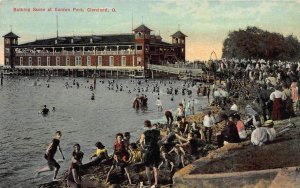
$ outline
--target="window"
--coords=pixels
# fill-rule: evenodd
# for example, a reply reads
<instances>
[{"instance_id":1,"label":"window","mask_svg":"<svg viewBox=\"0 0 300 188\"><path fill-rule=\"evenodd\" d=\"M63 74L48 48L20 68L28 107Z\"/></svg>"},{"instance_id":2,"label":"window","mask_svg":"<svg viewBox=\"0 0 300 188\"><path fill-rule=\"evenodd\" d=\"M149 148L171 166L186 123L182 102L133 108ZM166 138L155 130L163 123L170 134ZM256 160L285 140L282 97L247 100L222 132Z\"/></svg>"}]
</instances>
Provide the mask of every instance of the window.
<instances>
[{"instance_id":1,"label":"window","mask_svg":"<svg viewBox=\"0 0 300 188\"><path fill-rule=\"evenodd\" d=\"M68 55L66 58L66 66L70 66L70 57Z\"/></svg>"},{"instance_id":2,"label":"window","mask_svg":"<svg viewBox=\"0 0 300 188\"><path fill-rule=\"evenodd\" d=\"M75 59L75 65L77 66L81 66L81 56L76 56Z\"/></svg>"},{"instance_id":3,"label":"window","mask_svg":"<svg viewBox=\"0 0 300 188\"><path fill-rule=\"evenodd\" d=\"M41 66L41 57L37 57L38 66Z\"/></svg>"},{"instance_id":4,"label":"window","mask_svg":"<svg viewBox=\"0 0 300 188\"><path fill-rule=\"evenodd\" d=\"M10 40L8 39L4 40L6 41L6 44L10 44Z\"/></svg>"},{"instance_id":5,"label":"window","mask_svg":"<svg viewBox=\"0 0 300 188\"><path fill-rule=\"evenodd\" d=\"M23 57L20 57L20 66L23 66Z\"/></svg>"},{"instance_id":6,"label":"window","mask_svg":"<svg viewBox=\"0 0 300 188\"><path fill-rule=\"evenodd\" d=\"M87 66L91 66L91 56L87 56Z\"/></svg>"},{"instance_id":7,"label":"window","mask_svg":"<svg viewBox=\"0 0 300 188\"><path fill-rule=\"evenodd\" d=\"M98 66L102 66L102 56L98 56Z\"/></svg>"},{"instance_id":8,"label":"window","mask_svg":"<svg viewBox=\"0 0 300 188\"><path fill-rule=\"evenodd\" d=\"M5 54L8 54L9 52L9 48L5 48Z\"/></svg>"},{"instance_id":9,"label":"window","mask_svg":"<svg viewBox=\"0 0 300 188\"><path fill-rule=\"evenodd\" d=\"M74 39L71 39L71 44L75 43L74 42Z\"/></svg>"},{"instance_id":10,"label":"window","mask_svg":"<svg viewBox=\"0 0 300 188\"><path fill-rule=\"evenodd\" d=\"M60 57L56 57L56 66L60 66Z\"/></svg>"},{"instance_id":11,"label":"window","mask_svg":"<svg viewBox=\"0 0 300 188\"><path fill-rule=\"evenodd\" d=\"M9 65L9 58L6 58L5 63L5 65Z\"/></svg>"},{"instance_id":12,"label":"window","mask_svg":"<svg viewBox=\"0 0 300 188\"><path fill-rule=\"evenodd\" d=\"M47 60L47 66L50 66L50 57L48 55Z\"/></svg>"},{"instance_id":13,"label":"window","mask_svg":"<svg viewBox=\"0 0 300 188\"><path fill-rule=\"evenodd\" d=\"M114 56L110 56L109 59L109 66L114 66Z\"/></svg>"},{"instance_id":14,"label":"window","mask_svg":"<svg viewBox=\"0 0 300 188\"><path fill-rule=\"evenodd\" d=\"M59 43L57 42L59 41L55 40L55 44Z\"/></svg>"},{"instance_id":15,"label":"window","mask_svg":"<svg viewBox=\"0 0 300 188\"><path fill-rule=\"evenodd\" d=\"M142 45L137 45L137 50L142 50Z\"/></svg>"},{"instance_id":16,"label":"window","mask_svg":"<svg viewBox=\"0 0 300 188\"><path fill-rule=\"evenodd\" d=\"M137 65L140 66L141 64L141 57L137 57Z\"/></svg>"},{"instance_id":17,"label":"window","mask_svg":"<svg viewBox=\"0 0 300 188\"><path fill-rule=\"evenodd\" d=\"M142 34L143 33L139 32L136 34L136 38L142 38Z\"/></svg>"},{"instance_id":18,"label":"window","mask_svg":"<svg viewBox=\"0 0 300 188\"><path fill-rule=\"evenodd\" d=\"M29 57L29 66L32 66L32 57Z\"/></svg>"},{"instance_id":19,"label":"window","mask_svg":"<svg viewBox=\"0 0 300 188\"><path fill-rule=\"evenodd\" d=\"M90 43L93 43L93 39L91 37L90 39Z\"/></svg>"},{"instance_id":20,"label":"window","mask_svg":"<svg viewBox=\"0 0 300 188\"><path fill-rule=\"evenodd\" d=\"M121 63L122 66L126 66L126 56L122 56Z\"/></svg>"}]
</instances>

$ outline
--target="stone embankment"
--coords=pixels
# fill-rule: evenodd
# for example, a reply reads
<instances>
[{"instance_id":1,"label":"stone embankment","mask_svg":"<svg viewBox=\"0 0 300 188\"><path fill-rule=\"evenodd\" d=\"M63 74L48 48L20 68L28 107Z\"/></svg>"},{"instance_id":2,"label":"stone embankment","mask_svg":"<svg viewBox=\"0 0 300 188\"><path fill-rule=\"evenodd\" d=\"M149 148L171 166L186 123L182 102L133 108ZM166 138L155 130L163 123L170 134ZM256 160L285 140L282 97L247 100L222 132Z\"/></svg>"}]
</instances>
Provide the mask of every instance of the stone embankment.
<instances>
[{"instance_id":1,"label":"stone embankment","mask_svg":"<svg viewBox=\"0 0 300 188\"><path fill-rule=\"evenodd\" d=\"M290 122L295 124L296 126L284 134L276 138L274 142L260 147L254 146L248 141L237 144L229 144L223 147L213 151L210 151L208 155L198 160L177 172L173 177L173 187L180 187L238 187L249 188L260 187L265 188L270 187L274 188L285 187L294 188L299 187L300 173L298 166L300 163L300 117L291 118ZM289 120L282 120L284 121L275 122L275 129L281 128L289 123Z\"/></svg>"}]
</instances>

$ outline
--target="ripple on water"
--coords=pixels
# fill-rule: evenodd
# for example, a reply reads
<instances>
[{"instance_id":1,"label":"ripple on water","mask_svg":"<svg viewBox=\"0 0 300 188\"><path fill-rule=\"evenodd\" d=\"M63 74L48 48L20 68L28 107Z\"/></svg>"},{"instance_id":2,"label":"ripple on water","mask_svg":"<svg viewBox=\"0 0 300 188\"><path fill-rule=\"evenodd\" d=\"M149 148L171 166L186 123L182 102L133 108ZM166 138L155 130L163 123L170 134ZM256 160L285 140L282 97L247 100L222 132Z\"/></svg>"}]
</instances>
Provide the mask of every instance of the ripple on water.
<instances>
[{"instance_id":1,"label":"ripple on water","mask_svg":"<svg viewBox=\"0 0 300 188\"><path fill-rule=\"evenodd\" d=\"M132 140L136 140L138 136L143 130L143 123L144 119L159 119L163 116L163 112L159 114L155 105L157 95L146 93L148 97L148 109L144 110L136 110L132 108L132 101L135 97L135 93L108 91L107 87L108 83L106 79L104 84L97 85L96 96L96 101L89 100L91 92L86 88L91 84L86 82L86 78L75 78L81 85L80 89L75 88L65 89L63 86L66 81L72 82L73 78L52 78L50 89L46 88L46 78L40 78L40 87L32 87L33 79L14 77L7 80L1 88L0 97L0 115L0 142L1 146L0 165L0 170L3 174L0 177L0 187L10 187L10 185L22 187L32 187L32 181L30 172L44 165L46 161L43 156L47 144L51 141L56 130L61 130L63 134L61 140L61 144L65 157L70 156L72 150L72 146L76 141L82 145L82 150L86 153L93 152L95 148L94 145L97 141L101 141L111 152L116 133L128 131L132 132ZM175 110L178 104L177 102L170 102L170 96L162 93L160 96L165 108ZM56 112L51 112L46 118L37 113L45 103L49 108L56 107ZM135 83L132 83L128 80L116 80L116 83L122 83L127 91L137 87ZM67 162L61 165L61 172L67 169ZM4 171L3 167L15 170L16 174L12 171ZM182 100L183 96L175 96L174 99ZM181 83L178 82L172 86L181 87ZM161 85L161 91L165 93L166 88ZM147 85L143 83L138 87L144 87ZM152 84L152 81L146 84ZM149 90L153 91L150 86ZM39 179L35 181L43 181Z\"/></svg>"}]
</instances>

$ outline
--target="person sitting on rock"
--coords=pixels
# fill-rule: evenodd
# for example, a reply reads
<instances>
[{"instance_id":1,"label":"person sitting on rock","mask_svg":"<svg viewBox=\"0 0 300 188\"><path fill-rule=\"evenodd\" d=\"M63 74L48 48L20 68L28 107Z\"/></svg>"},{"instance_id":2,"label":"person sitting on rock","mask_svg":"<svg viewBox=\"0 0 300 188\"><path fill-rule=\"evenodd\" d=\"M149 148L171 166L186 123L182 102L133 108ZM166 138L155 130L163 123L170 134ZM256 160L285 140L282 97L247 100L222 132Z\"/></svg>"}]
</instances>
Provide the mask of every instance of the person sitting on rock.
<instances>
[{"instance_id":1,"label":"person sitting on rock","mask_svg":"<svg viewBox=\"0 0 300 188\"><path fill-rule=\"evenodd\" d=\"M142 161L142 153L140 149L139 150L136 143L130 143L129 147L130 153L130 157L128 161L129 162L134 164L139 163L143 162Z\"/></svg>"},{"instance_id":2,"label":"person sitting on rock","mask_svg":"<svg viewBox=\"0 0 300 188\"><path fill-rule=\"evenodd\" d=\"M233 120L236 125L240 139L243 140L244 140L248 137L247 136L244 124L242 120L241 119L240 115L236 114L233 116Z\"/></svg>"},{"instance_id":3,"label":"person sitting on rock","mask_svg":"<svg viewBox=\"0 0 300 188\"><path fill-rule=\"evenodd\" d=\"M183 148L190 158L190 161L192 161L198 158L199 153L198 152L198 140L195 138L193 133L189 133L188 136L188 138L186 139L177 135L176 136L178 139L183 141L186 143L180 144L178 146Z\"/></svg>"},{"instance_id":4,"label":"person sitting on rock","mask_svg":"<svg viewBox=\"0 0 300 188\"><path fill-rule=\"evenodd\" d=\"M83 152L80 151L80 145L78 144L76 144L73 146L74 150L72 154L71 164L70 165L68 173L67 183L68 187L76 188L81 187L81 180L80 171L79 169L82 164L82 159L84 155Z\"/></svg>"},{"instance_id":5,"label":"person sitting on rock","mask_svg":"<svg viewBox=\"0 0 300 188\"><path fill-rule=\"evenodd\" d=\"M224 120L225 120L225 126L222 131L220 135L219 133L217 136L218 143L218 147L222 147L224 144L231 143L239 143L240 141L240 139L236 125L231 121L229 120L228 116L224 114L221 118Z\"/></svg>"},{"instance_id":6,"label":"person sitting on rock","mask_svg":"<svg viewBox=\"0 0 300 188\"><path fill-rule=\"evenodd\" d=\"M107 151L105 147L101 142L97 142L95 145L97 148L95 152L90 156L90 158L92 161L88 163L83 165L82 168L87 168L91 166L97 165L105 160L108 160L109 158Z\"/></svg>"},{"instance_id":7,"label":"person sitting on rock","mask_svg":"<svg viewBox=\"0 0 300 188\"><path fill-rule=\"evenodd\" d=\"M252 124L256 125L257 128L252 132L251 137L251 141L253 145L261 146L269 142L270 142L274 141L277 135L277 133L274 128L274 123L272 120L269 120L265 121L263 128L258 120L258 122L253 121L255 122ZM284 127L283 128L284 130Z\"/></svg>"}]
</instances>

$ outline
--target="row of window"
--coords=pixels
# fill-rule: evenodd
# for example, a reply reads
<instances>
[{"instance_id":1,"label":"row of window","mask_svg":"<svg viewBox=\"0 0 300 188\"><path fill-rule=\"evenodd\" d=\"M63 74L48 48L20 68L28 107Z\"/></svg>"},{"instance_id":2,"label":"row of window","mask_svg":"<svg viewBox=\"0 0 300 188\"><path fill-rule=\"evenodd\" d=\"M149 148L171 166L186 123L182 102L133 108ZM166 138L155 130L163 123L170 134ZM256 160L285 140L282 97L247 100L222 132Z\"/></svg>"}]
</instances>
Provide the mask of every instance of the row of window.
<instances>
[{"instance_id":1,"label":"row of window","mask_svg":"<svg viewBox=\"0 0 300 188\"><path fill-rule=\"evenodd\" d=\"M75 56L75 66L81 66L82 64L82 57L80 56ZM114 56L109 56L109 66L113 66L114 64ZM126 66L126 56L122 56L121 60L121 64L122 66ZM91 66L91 56L87 56L86 61L87 66ZM102 66L102 56L98 56L97 66ZM70 58L68 55L65 60L66 64L66 66L70 66ZM56 57L56 66L60 66L60 63L61 57ZM37 57L37 65L40 66L41 66L41 57ZM29 66L32 66L32 57L28 57L28 62ZM48 55L47 60L47 66L50 66L50 58ZM20 66L23 66L23 57L20 57ZM134 64L134 57L133 59L132 57L133 61L132 63Z\"/></svg>"}]
</instances>

